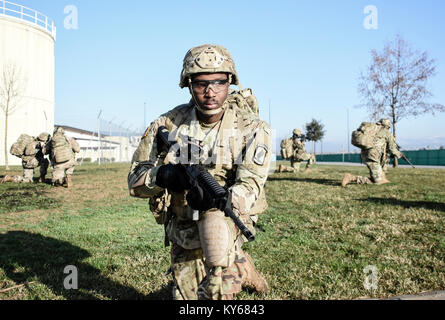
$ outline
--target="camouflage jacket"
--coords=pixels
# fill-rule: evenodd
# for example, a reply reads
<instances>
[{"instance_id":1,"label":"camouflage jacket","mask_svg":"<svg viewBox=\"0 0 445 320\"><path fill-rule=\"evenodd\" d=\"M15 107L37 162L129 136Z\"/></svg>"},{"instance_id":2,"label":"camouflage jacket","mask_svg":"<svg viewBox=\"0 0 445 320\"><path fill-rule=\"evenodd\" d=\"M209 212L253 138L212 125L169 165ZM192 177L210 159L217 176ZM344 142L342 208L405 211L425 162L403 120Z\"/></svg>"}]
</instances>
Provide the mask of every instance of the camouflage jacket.
<instances>
[{"instance_id":1,"label":"camouflage jacket","mask_svg":"<svg viewBox=\"0 0 445 320\"><path fill-rule=\"evenodd\" d=\"M306 152L305 147L305 143L303 142L298 138L294 138L293 141L294 157L299 157L297 156L303 154Z\"/></svg>"},{"instance_id":2,"label":"camouflage jacket","mask_svg":"<svg viewBox=\"0 0 445 320\"><path fill-rule=\"evenodd\" d=\"M137 197L148 198L152 201L163 197L168 198L168 206L167 213L171 218L166 228L167 234L170 240L187 249L192 249L200 247L199 235L196 221L192 220L193 211L187 204L185 192L179 193L172 192L165 197L165 190L156 185L156 173L161 165L168 162L176 163L180 160L174 152L170 152L166 156L158 153L155 136L159 127L164 125L170 132L170 136L176 140L180 146L184 146L183 141L187 136L196 139L205 152L199 158L199 162L217 180L219 184L231 190L234 210L242 220L255 219L253 207L263 191L264 184L267 178L271 154L271 144L272 138L269 126L255 115L241 110L226 101L224 114L222 120L208 128L203 127L199 122L196 113L196 108L190 103L179 106L164 114L149 126L133 156L130 174L140 162L147 161L149 169L144 186L129 190L130 194Z\"/></svg>"},{"instance_id":3,"label":"camouflage jacket","mask_svg":"<svg viewBox=\"0 0 445 320\"><path fill-rule=\"evenodd\" d=\"M388 129L382 128L377 134L375 140L373 148L369 149L362 149L362 157L365 159L377 162L384 162L388 155L393 155L400 159L401 154L397 147L394 137Z\"/></svg>"}]
</instances>

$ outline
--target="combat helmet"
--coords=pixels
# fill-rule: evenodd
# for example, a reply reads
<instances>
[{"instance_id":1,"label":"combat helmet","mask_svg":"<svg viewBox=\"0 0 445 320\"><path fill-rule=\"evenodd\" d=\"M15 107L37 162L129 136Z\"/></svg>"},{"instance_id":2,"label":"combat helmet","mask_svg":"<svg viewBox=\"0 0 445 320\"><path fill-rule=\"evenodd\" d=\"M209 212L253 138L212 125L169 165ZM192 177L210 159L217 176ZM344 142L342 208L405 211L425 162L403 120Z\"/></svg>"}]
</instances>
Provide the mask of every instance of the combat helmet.
<instances>
[{"instance_id":1,"label":"combat helmet","mask_svg":"<svg viewBox=\"0 0 445 320\"><path fill-rule=\"evenodd\" d=\"M44 142L48 141L50 137L50 134L46 132L43 132L39 134L38 139L39 141Z\"/></svg>"},{"instance_id":2,"label":"combat helmet","mask_svg":"<svg viewBox=\"0 0 445 320\"><path fill-rule=\"evenodd\" d=\"M293 131L293 135L297 136L298 137L302 135L302 134L301 130L297 129L294 129Z\"/></svg>"},{"instance_id":3,"label":"combat helmet","mask_svg":"<svg viewBox=\"0 0 445 320\"><path fill-rule=\"evenodd\" d=\"M54 130L53 135L56 134L64 134L64 129L62 127L58 126L59 127L55 127Z\"/></svg>"},{"instance_id":4,"label":"combat helmet","mask_svg":"<svg viewBox=\"0 0 445 320\"><path fill-rule=\"evenodd\" d=\"M221 72L229 74L230 84L239 85L239 81L238 76L232 56L227 49L218 45L207 44L199 46L190 49L186 54L183 61L183 68L181 73L179 86L182 88L189 87L189 83L191 75L201 73L216 73Z\"/></svg>"},{"instance_id":5,"label":"combat helmet","mask_svg":"<svg viewBox=\"0 0 445 320\"><path fill-rule=\"evenodd\" d=\"M390 128L391 126L391 122L388 118L384 118L380 120L379 121L378 123L387 128Z\"/></svg>"}]
</instances>

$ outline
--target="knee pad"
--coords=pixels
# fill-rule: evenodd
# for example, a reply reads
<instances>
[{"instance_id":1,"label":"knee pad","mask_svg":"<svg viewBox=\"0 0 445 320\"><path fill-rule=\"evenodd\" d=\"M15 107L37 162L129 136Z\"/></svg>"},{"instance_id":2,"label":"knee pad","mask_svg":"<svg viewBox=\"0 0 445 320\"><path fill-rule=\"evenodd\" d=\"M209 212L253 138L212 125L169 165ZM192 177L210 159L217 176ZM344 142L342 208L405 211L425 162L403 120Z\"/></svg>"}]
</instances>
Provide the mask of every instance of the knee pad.
<instances>
[{"instance_id":1,"label":"knee pad","mask_svg":"<svg viewBox=\"0 0 445 320\"><path fill-rule=\"evenodd\" d=\"M227 267L233 263L234 259L230 253L234 243L235 237L233 228L228 222L223 212L219 210L212 210L205 213L198 222L198 226L201 245L206 264L209 268L218 267Z\"/></svg>"}]
</instances>

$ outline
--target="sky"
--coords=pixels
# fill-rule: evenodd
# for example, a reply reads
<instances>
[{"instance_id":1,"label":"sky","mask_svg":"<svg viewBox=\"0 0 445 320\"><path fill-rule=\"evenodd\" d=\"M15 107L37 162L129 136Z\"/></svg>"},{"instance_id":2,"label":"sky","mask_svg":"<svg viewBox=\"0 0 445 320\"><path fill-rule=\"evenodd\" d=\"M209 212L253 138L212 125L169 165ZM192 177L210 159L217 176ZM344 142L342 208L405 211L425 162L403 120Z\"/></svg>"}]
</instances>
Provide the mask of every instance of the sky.
<instances>
[{"instance_id":1,"label":"sky","mask_svg":"<svg viewBox=\"0 0 445 320\"><path fill-rule=\"evenodd\" d=\"M429 101L445 104L445 0L384 0L245 1L177 1L49 0L16 0L12 1L42 12L55 21L57 32L55 47L55 123L90 130L97 130L97 117L100 111L103 119L139 131L163 113L180 104L188 102L190 98L189 91L178 87L184 54L192 47L207 43L223 45L232 53L243 89L251 87L259 102L261 119L269 122L278 139L289 136L294 128L302 128L314 118L325 126L326 133L322 143L317 143L317 152L336 152L357 150L349 144L351 131L370 119L366 109L355 107L361 102L357 90L359 74L371 63L371 49L382 50L385 44L399 34L417 50L424 51L436 62L436 75L427 83L433 96ZM401 119L397 127L398 142L405 149L445 146L445 112ZM376 29L365 28L364 22L370 14L363 11L370 4L377 9ZM77 10L77 28L68 28L76 23L73 17L72 5Z\"/></svg>"}]
</instances>

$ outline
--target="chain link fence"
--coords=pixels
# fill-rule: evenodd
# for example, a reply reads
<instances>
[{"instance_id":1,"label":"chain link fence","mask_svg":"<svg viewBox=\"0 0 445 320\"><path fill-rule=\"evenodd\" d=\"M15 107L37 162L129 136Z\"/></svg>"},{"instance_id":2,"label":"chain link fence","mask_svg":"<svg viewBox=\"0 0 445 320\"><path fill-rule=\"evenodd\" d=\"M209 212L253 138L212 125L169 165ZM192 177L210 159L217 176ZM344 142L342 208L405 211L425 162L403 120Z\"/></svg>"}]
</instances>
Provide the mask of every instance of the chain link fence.
<instances>
[{"instance_id":1,"label":"chain link fence","mask_svg":"<svg viewBox=\"0 0 445 320\"><path fill-rule=\"evenodd\" d=\"M145 129L135 127L134 125L126 125L125 121L120 121L115 118L108 120L100 114L97 119L97 126L96 130L92 131L75 128L67 126L63 126L67 135L76 139L80 146L80 151L76 156L78 164L90 163L90 162L99 164L115 162L130 162L133 155L139 144L142 135Z\"/></svg>"}]
</instances>

